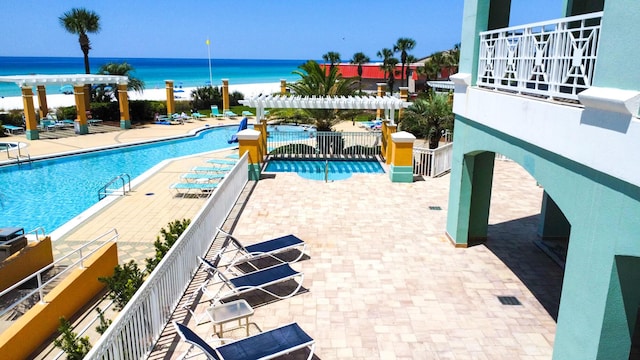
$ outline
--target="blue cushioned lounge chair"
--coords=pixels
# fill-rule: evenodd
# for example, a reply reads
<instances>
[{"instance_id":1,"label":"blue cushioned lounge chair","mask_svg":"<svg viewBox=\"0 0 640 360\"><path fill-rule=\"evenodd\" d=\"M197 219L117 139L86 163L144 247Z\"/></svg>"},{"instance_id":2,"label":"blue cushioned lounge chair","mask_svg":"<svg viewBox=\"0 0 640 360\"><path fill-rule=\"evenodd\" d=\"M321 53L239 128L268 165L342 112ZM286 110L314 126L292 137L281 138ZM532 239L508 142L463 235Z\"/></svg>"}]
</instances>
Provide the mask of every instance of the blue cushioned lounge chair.
<instances>
[{"instance_id":1,"label":"blue cushioned lounge chair","mask_svg":"<svg viewBox=\"0 0 640 360\"><path fill-rule=\"evenodd\" d=\"M183 179L189 182L194 181L211 181L223 179L226 175L226 173L186 173L181 176L181 179Z\"/></svg>"},{"instance_id":2,"label":"blue cushioned lounge chair","mask_svg":"<svg viewBox=\"0 0 640 360\"><path fill-rule=\"evenodd\" d=\"M206 172L224 172L232 170L234 168L231 166L199 166L191 168L191 171L199 173Z\"/></svg>"},{"instance_id":3,"label":"blue cushioned lounge chair","mask_svg":"<svg viewBox=\"0 0 640 360\"><path fill-rule=\"evenodd\" d=\"M220 113L218 108L217 105L212 105L211 108L211 116L214 117L224 117L224 115Z\"/></svg>"},{"instance_id":4,"label":"blue cushioned lounge chair","mask_svg":"<svg viewBox=\"0 0 640 360\"><path fill-rule=\"evenodd\" d=\"M210 159L205 162L215 164L230 165L234 165L238 162L237 160L227 159Z\"/></svg>"},{"instance_id":5,"label":"blue cushioned lounge chair","mask_svg":"<svg viewBox=\"0 0 640 360\"><path fill-rule=\"evenodd\" d=\"M315 342L297 323L293 323L274 329L253 335L249 337L228 343L214 348L185 325L173 322L175 328L181 339L193 347L197 347L211 360L247 360L270 359L285 355L297 350L308 348L309 350L308 360L312 358L314 353ZM180 358L184 358L189 350Z\"/></svg>"},{"instance_id":6,"label":"blue cushioned lounge chair","mask_svg":"<svg viewBox=\"0 0 640 360\"><path fill-rule=\"evenodd\" d=\"M210 195L213 190L220 184L218 183L205 182L197 183L190 182L188 183L174 183L169 187L174 190L179 194L184 195L182 196L188 195L195 191L198 192L199 190L199 195Z\"/></svg>"},{"instance_id":7,"label":"blue cushioned lounge chair","mask_svg":"<svg viewBox=\"0 0 640 360\"><path fill-rule=\"evenodd\" d=\"M292 263L298 261L304 254L306 248L306 244L303 240L292 234L248 245L243 245L237 238L218 227L218 231L224 234L229 241L229 247L225 246L225 250L226 254L232 254L232 259L228 262L233 262L238 263L242 261L250 261L258 258L267 256L275 258L281 261L286 261L276 255L293 250L299 250L299 255L294 259L285 262Z\"/></svg>"}]
</instances>

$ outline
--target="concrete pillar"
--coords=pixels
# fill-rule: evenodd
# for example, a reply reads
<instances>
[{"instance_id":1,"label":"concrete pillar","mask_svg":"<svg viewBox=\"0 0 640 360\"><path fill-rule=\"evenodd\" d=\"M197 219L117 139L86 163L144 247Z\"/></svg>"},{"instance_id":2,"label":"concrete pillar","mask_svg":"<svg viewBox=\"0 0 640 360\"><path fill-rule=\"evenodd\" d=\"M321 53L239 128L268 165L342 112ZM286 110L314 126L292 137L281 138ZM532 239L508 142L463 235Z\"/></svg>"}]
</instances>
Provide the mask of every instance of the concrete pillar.
<instances>
[{"instance_id":1,"label":"concrete pillar","mask_svg":"<svg viewBox=\"0 0 640 360\"><path fill-rule=\"evenodd\" d=\"M407 87L401 87L399 88L400 92L400 98L403 102L407 102L408 100L408 96L409 88ZM398 122L402 120L403 108L400 108L398 114Z\"/></svg>"},{"instance_id":2,"label":"concrete pillar","mask_svg":"<svg viewBox=\"0 0 640 360\"><path fill-rule=\"evenodd\" d=\"M24 109L26 132L25 130L27 140L39 140L39 132L37 128L37 124L35 110L33 100L33 91L31 87L26 86L21 88Z\"/></svg>"},{"instance_id":3,"label":"concrete pillar","mask_svg":"<svg viewBox=\"0 0 640 360\"><path fill-rule=\"evenodd\" d=\"M416 137L412 134L404 131L391 134L391 154L390 178L392 182L400 182L409 183L413 182L413 145L416 139Z\"/></svg>"},{"instance_id":4,"label":"concrete pillar","mask_svg":"<svg viewBox=\"0 0 640 360\"><path fill-rule=\"evenodd\" d=\"M165 83L167 102L167 116L171 116L175 111L174 85L174 81L172 80L166 80Z\"/></svg>"},{"instance_id":5,"label":"concrete pillar","mask_svg":"<svg viewBox=\"0 0 640 360\"><path fill-rule=\"evenodd\" d=\"M266 124L264 127L262 123L257 123L255 124L254 125L254 130L260 132L260 136L258 142L258 148L259 158L262 162L263 161L265 154L265 148L263 142L264 135L266 135Z\"/></svg>"},{"instance_id":6,"label":"concrete pillar","mask_svg":"<svg viewBox=\"0 0 640 360\"><path fill-rule=\"evenodd\" d=\"M553 199L549 196L546 190L543 194L543 196L540 217L538 228L538 235L544 240L568 240L570 235L571 226L567 219Z\"/></svg>"},{"instance_id":7,"label":"concrete pillar","mask_svg":"<svg viewBox=\"0 0 640 360\"><path fill-rule=\"evenodd\" d=\"M261 119L260 121L263 126L264 130L262 134L262 141L263 157L263 161L268 156L268 152L267 141L268 137L267 124L267 120L265 119Z\"/></svg>"},{"instance_id":8,"label":"concrete pillar","mask_svg":"<svg viewBox=\"0 0 640 360\"><path fill-rule=\"evenodd\" d=\"M74 124L76 134L88 134L87 112L88 110L85 102L86 98L85 93L86 86L82 85L74 85L74 93L75 101L76 105L77 117Z\"/></svg>"},{"instance_id":9,"label":"concrete pillar","mask_svg":"<svg viewBox=\"0 0 640 360\"><path fill-rule=\"evenodd\" d=\"M229 80L227 79L222 79L222 86L223 106L223 114L228 111L230 110L229 91L229 87L228 89L229 84Z\"/></svg>"},{"instance_id":10,"label":"concrete pillar","mask_svg":"<svg viewBox=\"0 0 640 360\"><path fill-rule=\"evenodd\" d=\"M286 93L286 80L282 79L280 81L280 89L281 95L285 95Z\"/></svg>"},{"instance_id":11,"label":"concrete pillar","mask_svg":"<svg viewBox=\"0 0 640 360\"><path fill-rule=\"evenodd\" d=\"M260 160L260 153L259 146L261 133L258 131L250 129L246 129L237 133L237 137L239 142L239 157L241 157L248 152L248 176L249 180L258 181L260 178L261 173Z\"/></svg>"},{"instance_id":12,"label":"concrete pillar","mask_svg":"<svg viewBox=\"0 0 640 360\"><path fill-rule=\"evenodd\" d=\"M384 89L386 85L385 83L377 83L377 95L378 97L382 97L385 96L385 92ZM376 119L382 119L382 109L377 109L376 112Z\"/></svg>"},{"instance_id":13,"label":"concrete pillar","mask_svg":"<svg viewBox=\"0 0 640 360\"><path fill-rule=\"evenodd\" d=\"M397 131L397 125L395 124L390 124L386 121L384 121L382 126L386 126L383 124L386 124L387 131L386 132L386 143L385 154L386 164L391 164L392 162L392 158L393 154L392 152L393 146L392 141L392 137Z\"/></svg>"},{"instance_id":14,"label":"concrete pillar","mask_svg":"<svg viewBox=\"0 0 640 360\"><path fill-rule=\"evenodd\" d=\"M39 107L39 111L40 117L41 119L47 116L48 112L48 108L46 96L46 89L44 85L37 85L37 90Z\"/></svg>"},{"instance_id":15,"label":"concrete pillar","mask_svg":"<svg viewBox=\"0 0 640 360\"><path fill-rule=\"evenodd\" d=\"M131 127L128 98L127 89L127 84L118 84L117 87L119 104L120 108L120 125L121 129L130 129Z\"/></svg>"}]
</instances>

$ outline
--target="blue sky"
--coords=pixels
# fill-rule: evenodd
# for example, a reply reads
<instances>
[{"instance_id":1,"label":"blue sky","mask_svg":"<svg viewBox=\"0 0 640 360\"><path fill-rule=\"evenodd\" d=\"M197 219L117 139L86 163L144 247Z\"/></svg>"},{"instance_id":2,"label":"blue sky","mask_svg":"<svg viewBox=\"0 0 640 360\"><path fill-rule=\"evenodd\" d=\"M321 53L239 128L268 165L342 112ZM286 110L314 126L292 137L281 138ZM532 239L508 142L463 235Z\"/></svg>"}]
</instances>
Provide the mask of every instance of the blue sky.
<instances>
[{"instance_id":1,"label":"blue sky","mask_svg":"<svg viewBox=\"0 0 640 360\"><path fill-rule=\"evenodd\" d=\"M100 14L101 32L89 35L92 45L90 56L99 57L208 58L206 39L211 38L211 58L242 59L319 59L330 50L340 53L342 60L347 61L357 52L363 52L374 61L379 50L392 47L401 36L416 40L416 47L410 54L420 58L437 51L448 49L460 41L464 0L421 0L410 2L370 0L278 0L268 1L246 0L224 1L198 0L116 0L106 1L74 0L56 1L34 0L1 0L0 11L4 19L0 24L0 56L82 56L76 36L68 33L59 25L58 16L75 7L83 7ZM511 24L515 25L562 17L562 0L512 0Z\"/></svg>"}]
</instances>

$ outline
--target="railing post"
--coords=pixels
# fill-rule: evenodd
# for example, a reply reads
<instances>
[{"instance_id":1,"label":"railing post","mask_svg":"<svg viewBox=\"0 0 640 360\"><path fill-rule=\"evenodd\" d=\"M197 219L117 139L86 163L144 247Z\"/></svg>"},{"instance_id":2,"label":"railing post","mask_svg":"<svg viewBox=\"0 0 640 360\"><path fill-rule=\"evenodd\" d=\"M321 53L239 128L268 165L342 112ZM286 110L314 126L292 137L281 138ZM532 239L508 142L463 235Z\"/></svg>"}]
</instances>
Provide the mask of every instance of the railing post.
<instances>
[{"instance_id":1,"label":"railing post","mask_svg":"<svg viewBox=\"0 0 640 360\"><path fill-rule=\"evenodd\" d=\"M392 182L413 182L413 145L416 139L415 136L407 132L400 132L391 134L391 156L392 160L390 168L390 178Z\"/></svg>"},{"instance_id":2,"label":"railing post","mask_svg":"<svg viewBox=\"0 0 640 360\"><path fill-rule=\"evenodd\" d=\"M384 127L386 123L387 132L386 130L386 135L382 135L385 137L386 141L386 145L385 154L386 164L391 164L392 162L392 136L397 130L397 125L395 124L389 124L386 122L387 121L383 122L383 127Z\"/></svg>"},{"instance_id":3,"label":"railing post","mask_svg":"<svg viewBox=\"0 0 640 360\"><path fill-rule=\"evenodd\" d=\"M260 178L261 171L260 164L260 153L259 148L260 136L260 132L255 130L248 129L237 132L237 136L239 143L239 156L242 157L248 151L248 172L249 180L258 181Z\"/></svg>"}]
</instances>

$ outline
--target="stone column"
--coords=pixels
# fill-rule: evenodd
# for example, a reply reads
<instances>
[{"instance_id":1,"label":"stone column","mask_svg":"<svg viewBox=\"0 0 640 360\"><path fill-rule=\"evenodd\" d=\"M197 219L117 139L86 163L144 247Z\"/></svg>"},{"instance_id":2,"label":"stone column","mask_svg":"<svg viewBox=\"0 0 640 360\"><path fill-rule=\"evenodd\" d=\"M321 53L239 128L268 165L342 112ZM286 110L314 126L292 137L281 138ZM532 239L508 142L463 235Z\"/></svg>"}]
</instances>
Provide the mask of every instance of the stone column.
<instances>
[{"instance_id":1,"label":"stone column","mask_svg":"<svg viewBox=\"0 0 640 360\"><path fill-rule=\"evenodd\" d=\"M127 84L118 84L117 87L120 110L120 125L121 129L130 129L131 127L128 98L127 89Z\"/></svg>"},{"instance_id":2,"label":"stone column","mask_svg":"<svg viewBox=\"0 0 640 360\"><path fill-rule=\"evenodd\" d=\"M248 176L249 180L258 181L260 178L261 173L260 162L260 156L259 145L261 132L250 129L246 129L237 133L237 137L239 142L239 157L241 157L248 152Z\"/></svg>"},{"instance_id":3,"label":"stone column","mask_svg":"<svg viewBox=\"0 0 640 360\"><path fill-rule=\"evenodd\" d=\"M223 114L230 110L229 93L229 87L228 89L229 84L229 80L227 79L222 79L222 86L223 106Z\"/></svg>"},{"instance_id":4,"label":"stone column","mask_svg":"<svg viewBox=\"0 0 640 360\"><path fill-rule=\"evenodd\" d=\"M77 115L74 125L74 129L77 134L88 134L87 112L86 99L85 93L86 86L82 85L74 85L74 93Z\"/></svg>"},{"instance_id":5,"label":"stone column","mask_svg":"<svg viewBox=\"0 0 640 360\"><path fill-rule=\"evenodd\" d=\"M258 122L258 123L254 124L254 130L255 130L261 133L260 134L258 141L258 154L260 161L263 161L264 157L265 152L264 154L265 149L263 145L263 137L265 133L266 135L266 124L264 127L262 123Z\"/></svg>"},{"instance_id":6,"label":"stone column","mask_svg":"<svg viewBox=\"0 0 640 360\"><path fill-rule=\"evenodd\" d=\"M167 102L167 116L171 116L175 111L174 85L174 81L172 80L166 80L165 83Z\"/></svg>"},{"instance_id":7,"label":"stone column","mask_svg":"<svg viewBox=\"0 0 640 360\"><path fill-rule=\"evenodd\" d=\"M38 96L39 110L40 118L42 119L46 117L48 113L48 109L46 95L46 89L44 85L37 85L37 92Z\"/></svg>"},{"instance_id":8,"label":"stone column","mask_svg":"<svg viewBox=\"0 0 640 360\"><path fill-rule=\"evenodd\" d=\"M37 128L37 124L34 104L33 101L33 91L31 87L25 86L21 88L24 109L25 123L26 129L25 131L27 140L39 140L39 132Z\"/></svg>"},{"instance_id":9,"label":"stone column","mask_svg":"<svg viewBox=\"0 0 640 360\"><path fill-rule=\"evenodd\" d=\"M415 135L403 131L391 134L392 162L390 168L390 178L392 182L400 182L409 183L413 182L413 145L416 139Z\"/></svg>"},{"instance_id":10,"label":"stone column","mask_svg":"<svg viewBox=\"0 0 640 360\"><path fill-rule=\"evenodd\" d=\"M408 100L408 87L401 87L399 88L400 92L400 98L403 102L407 102ZM398 115L398 122L402 120L403 109L402 106L399 110Z\"/></svg>"},{"instance_id":11,"label":"stone column","mask_svg":"<svg viewBox=\"0 0 640 360\"><path fill-rule=\"evenodd\" d=\"M286 93L286 80L282 79L280 81L280 89L281 95L285 95Z\"/></svg>"},{"instance_id":12,"label":"stone column","mask_svg":"<svg viewBox=\"0 0 640 360\"><path fill-rule=\"evenodd\" d=\"M392 162L393 150L392 137L397 131L397 125L395 124L389 124L385 121L383 124L387 123L386 125L387 129L385 154L386 164L391 164Z\"/></svg>"},{"instance_id":13,"label":"stone column","mask_svg":"<svg viewBox=\"0 0 640 360\"><path fill-rule=\"evenodd\" d=\"M382 97L385 96L385 92L384 89L386 85L385 83L377 83L377 95L378 97ZM382 117L382 109L377 109L376 112L376 119L381 119Z\"/></svg>"}]
</instances>

